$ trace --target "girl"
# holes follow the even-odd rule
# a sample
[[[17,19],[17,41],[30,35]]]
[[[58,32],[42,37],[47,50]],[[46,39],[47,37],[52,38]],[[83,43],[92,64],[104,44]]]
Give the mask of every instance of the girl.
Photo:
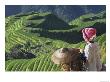
[[[86,45],[84,51],[85,55],[87,59],[87,67],[88,69],[86,70],[91,71],[100,71],[102,68],[101,59],[100,55],[101,55],[98,43],[94,42],[94,38],[96,37],[96,29],[94,28],[84,28],[82,31],[83,37],[86,43]]]

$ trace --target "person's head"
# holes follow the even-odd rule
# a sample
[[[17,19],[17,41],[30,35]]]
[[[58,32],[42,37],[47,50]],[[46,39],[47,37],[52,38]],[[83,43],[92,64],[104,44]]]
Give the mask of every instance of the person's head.
[[[83,37],[86,42],[90,42],[91,41],[96,37],[96,29],[94,28],[84,28],[82,31]]]

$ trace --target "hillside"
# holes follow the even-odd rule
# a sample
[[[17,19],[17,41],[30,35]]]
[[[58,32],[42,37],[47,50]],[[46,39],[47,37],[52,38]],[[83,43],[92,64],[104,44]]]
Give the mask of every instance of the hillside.
[[[5,51],[6,65],[5,70],[8,71],[60,71],[60,69],[59,65],[56,65],[51,62],[50,57],[51,55],[56,49],[64,47],[71,48],[73,47],[78,48],[84,48],[85,42],[84,44],[83,39],[81,33],[81,29],[88,26],[92,26],[98,30],[96,41],[98,42],[101,47],[102,59],[102,63],[106,63],[106,29],[105,12],[103,12],[96,14],[89,14],[83,15],[76,19],[70,22],[69,24],[65,22],[59,18],[55,15],[51,13],[47,12],[48,13],[28,12],[30,13],[13,15],[12,16],[6,17],[6,23],[5,21],[6,26],[5,43],[6,41],[5,48],[6,48]]]
[[[63,21],[67,21],[67,22],[72,20],[84,14],[89,13],[98,13],[104,10],[106,10],[106,6],[104,5],[7,5],[5,6],[6,12],[5,16],[8,16],[20,13],[27,13],[32,11],[37,12],[50,12],[58,16],[59,18],[65,20]]]

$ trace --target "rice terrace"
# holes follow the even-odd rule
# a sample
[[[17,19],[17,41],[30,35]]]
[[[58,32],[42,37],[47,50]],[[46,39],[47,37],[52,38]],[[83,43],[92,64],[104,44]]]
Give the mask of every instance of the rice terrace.
[[[85,13],[79,14],[77,16],[78,11],[75,10],[70,12],[69,7],[66,10],[66,6],[53,6],[50,8],[53,8],[53,11],[49,10],[50,7],[42,8],[38,7],[41,9],[37,10],[37,6],[35,6],[36,8],[36,10],[32,10],[35,8],[32,7],[22,7],[22,9],[24,8],[24,10],[29,9],[28,12],[19,12],[15,14],[9,15],[5,17],[5,70],[8,71],[62,71],[60,65],[54,64],[51,60],[51,56],[57,49],[64,48],[79,48],[83,49],[85,45],[81,32],[82,29],[86,27],[93,27],[97,29],[97,38],[94,40],[97,41],[99,43],[101,51],[101,60],[102,64],[106,64],[106,11],[104,7],[101,11],[101,8],[100,7],[100,11],[96,11],[99,9],[93,10],[98,12],[89,11],[89,10],[92,6],[91,7],[87,6],[76,6],[82,9],[78,10],[80,11],[82,10],[82,11],[86,10],[83,8],[87,8]],[[4,6],[8,9],[8,6]],[[73,16],[69,14],[73,13]],[[64,18],[62,17],[59,16],[64,16]],[[88,8],[88,13],[87,11]],[[65,13],[68,12],[70,13]],[[60,14],[63,13],[62,15]],[[58,9],[59,7],[59,11]],[[64,8],[64,12],[63,10]]]

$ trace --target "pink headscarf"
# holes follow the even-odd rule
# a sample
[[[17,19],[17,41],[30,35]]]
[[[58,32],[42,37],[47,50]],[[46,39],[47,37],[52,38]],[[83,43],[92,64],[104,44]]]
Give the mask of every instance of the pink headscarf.
[[[89,41],[90,41],[90,37],[91,39],[95,34],[96,36],[96,29],[94,28],[85,28],[82,30],[83,36],[83,38]]]

